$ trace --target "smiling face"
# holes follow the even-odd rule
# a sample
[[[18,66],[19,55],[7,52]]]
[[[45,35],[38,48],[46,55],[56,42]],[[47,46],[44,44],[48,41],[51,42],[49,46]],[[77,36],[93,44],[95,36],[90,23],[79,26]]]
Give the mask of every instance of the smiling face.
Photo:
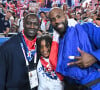
[[[67,24],[67,19],[66,21],[65,15],[62,9],[58,8],[55,8],[51,10],[49,14],[50,20],[53,27],[62,37],[64,33],[65,33]]]
[[[49,58],[50,50],[50,44],[48,42],[47,44],[45,40],[42,40],[40,44],[40,50],[41,56],[46,57],[44,58]]]
[[[34,14],[30,14],[26,16],[24,20],[24,33],[26,37],[30,40],[33,40],[37,34],[37,33],[39,29],[39,22],[38,17]]]

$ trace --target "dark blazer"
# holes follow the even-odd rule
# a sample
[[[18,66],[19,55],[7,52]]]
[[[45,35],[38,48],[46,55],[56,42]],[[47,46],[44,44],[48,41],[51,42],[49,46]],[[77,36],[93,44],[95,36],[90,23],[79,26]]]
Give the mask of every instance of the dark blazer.
[[[30,90],[30,88],[28,76],[28,70],[26,66],[25,59],[23,54],[22,49],[20,45],[21,41],[22,42],[21,38],[21,34],[19,32],[19,34],[12,37],[1,46],[0,47],[0,90]]]

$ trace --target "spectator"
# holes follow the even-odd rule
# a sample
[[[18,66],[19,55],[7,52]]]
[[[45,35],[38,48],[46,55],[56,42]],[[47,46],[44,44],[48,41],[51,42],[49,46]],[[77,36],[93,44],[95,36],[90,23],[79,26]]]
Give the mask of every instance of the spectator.
[[[52,1],[51,0],[47,0],[46,8],[47,6],[47,8],[51,8]]]
[[[9,20],[12,15],[12,13],[9,9],[6,14],[6,16],[2,17],[1,20],[1,26],[0,27],[2,27],[0,31],[0,32],[5,34],[7,36],[8,36],[7,33],[8,34],[10,29],[10,25]]]
[[[41,30],[46,31],[47,29],[48,19],[47,21],[46,13],[42,11],[38,14],[40,14],[40,19],[41,25],[40,26]]]
[[[53,2],[52,5],[52,9],[54,7],[58,7],[58,6],[57,2]]]
[[[18,19],[17,24],[18,28],[18,32],[20,32],[24,29],[23,26],[23,21],[24,17],[28,14],[28,11],[26,9],[23,13],[23,16],[22,17]]]
[[[11,12],[11,15],[9,19],[10,25],[11,28],[14,22],[14,18],[13,13],[15,13],[11,10],[8,11]]]

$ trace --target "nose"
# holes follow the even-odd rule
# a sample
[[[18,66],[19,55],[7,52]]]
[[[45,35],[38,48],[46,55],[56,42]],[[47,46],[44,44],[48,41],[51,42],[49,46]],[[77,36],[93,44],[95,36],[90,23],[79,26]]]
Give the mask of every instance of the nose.
[[[34,24],[32,22],[31,27],[32,28],[34,28]]]
[[[45,47],[43,47],[43,51],[46,51],[48,49]]]
[[[57,17],[55,20],[55,23],[59,23],[60,21]]]

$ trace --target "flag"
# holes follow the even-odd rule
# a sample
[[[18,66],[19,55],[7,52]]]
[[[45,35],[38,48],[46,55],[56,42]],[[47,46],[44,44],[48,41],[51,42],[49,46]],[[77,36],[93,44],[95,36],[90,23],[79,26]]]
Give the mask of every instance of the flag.
[[[59,43],[59,35],[55,30],[53,33],[53,39],[52,43],[51,48],[49,59],[50,63],[51,64],[53,69],[56,71],[57,61],[58,57],[57,59],[58,55],[58,51]],[[56,73],[60,80],[63,80],[63,76],[59,73],[56,72]]]

